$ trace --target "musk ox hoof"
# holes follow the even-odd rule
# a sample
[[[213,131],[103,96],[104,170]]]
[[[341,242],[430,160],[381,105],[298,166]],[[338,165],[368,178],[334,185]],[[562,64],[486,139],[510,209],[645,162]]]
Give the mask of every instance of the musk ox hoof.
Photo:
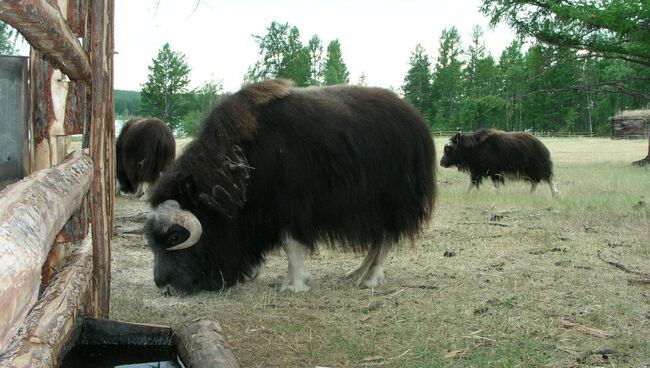
[[[170,297],[178,295],[175,291],[171,286],[167,285],[167,286],[159,288],[159,289],[161,293],[164,297]]]
[[[299,275],[296,275],[292,278],[285,280],[279,288],[278,291],[281,292],[303,292],[311,290],[308,285],[307,285],[311,278],[310,272],[305,272]]]
[[[362,278],[357,282],[357,286],[361,288],[376,288],[384,284],[385,278],[383,270],[376,272],[369,272]]]
[[[305,292],[310,290],[309,286],[303,283],[303,284],[296,285],[283,283],[279,288],[278,290],[280,293],[289,292],[295,293],[300,292]]]

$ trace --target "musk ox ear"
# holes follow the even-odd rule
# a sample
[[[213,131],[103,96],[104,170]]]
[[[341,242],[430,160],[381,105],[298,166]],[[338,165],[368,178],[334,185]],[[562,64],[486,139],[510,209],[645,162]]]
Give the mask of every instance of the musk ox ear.
[[[450,140],[453,145],[459,145],[461,140],[461,136],[460,133],[456,133]]]

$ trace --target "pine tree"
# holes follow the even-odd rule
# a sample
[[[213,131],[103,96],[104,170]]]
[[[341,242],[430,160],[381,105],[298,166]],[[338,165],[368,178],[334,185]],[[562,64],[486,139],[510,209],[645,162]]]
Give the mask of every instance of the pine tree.
[[[433,118],[432,113],[432,76],[430,68],[431,64],[425,50],[420,43],[418,44],[412,54],[409,62],[410,67],[404,80],[404,84],[402,88],[404,94],[404,98],[414,106],[431,122]]]
[[[259,53],[261,57],[247,72],[244,80],[252,82],[275,78],[284,78],[291,79],[298,86],[319,85],[322,79],[321,72],[322,45],[318,36],[313,36],[305,47],[300,41],[300,33],[297,27],[292,27],[287,23],[282,24],[273,21],[267,29],[267,34],[263,36],[257,35],[253,36],[260,49]]]
[[[523,130],[522,114],[523,114],[522,106],[526,89],[526,71],[524,57],[522,50],[522,42],[515,40],[502,52],[499,62],[499,66],[501,78],[500,93],[505,102],[505,124],[507,130]]]
[[[346,65],[343,59],[340,44],[338,40],[332,40],[327,47],[327,52],[324,70],[324,85],[346,84],[349,83],[349,73]]]
[[[149,73],[147,82],[143,85],[141,93],[141,114],[159,118],[166,122],[172,130],[176,130],[179,126],[180,120],[185,114],[183,107],[183,94],[187,92],[187,87],[190,81],[189,77],[190,69],[186,61],[185,55],[176,51],[172,51],[168,43],[165,43],[156,56],[149,67]]]
[[[308,86],[309,85],[315,86],[324,84],[324,62],[323,47],[321,39],[318,35],[314,35],[308,42],[307,49],[309,57],[310,65],[310,74]]]
[[[456,129],[460,127],[459,114],[459,106],[462,96],[462,71],[463,63],[460,58],[463,53],[461,46],[459,33],[454,26],[449,29],[444,29],[440,38],[439,55],[433,73],[433,106],[436,118],[436,128],[441,129]]]
[[[300,40],[300,33],[297,27],[291,27],[287,36],[283,52],[283,56],[280,68],[278,72],[277,77],[290,79],[294,82],[296,86],[305,86],[309,85],[312,70],[310,60],[309,50],[303,46]]]
[[[490,17],[492,26],[505,21],[522,37],[535,39],[540,43],[560,48],[569,48],[582,54],[601,59],[620,60],[642,66],[647,70],[650,65],[650,0],[595,0],[567,1],[545,0],[484,0],[480,10]],[[650,100],[650,96],[645,89],[639,90],[635,88],[638,81],[643,81],[647,86],[650,76],[646,73],[628,78],[607,81],[597,85],[580,85],[568,86],[574,90],[578,88],[600,92],[621,93]]]

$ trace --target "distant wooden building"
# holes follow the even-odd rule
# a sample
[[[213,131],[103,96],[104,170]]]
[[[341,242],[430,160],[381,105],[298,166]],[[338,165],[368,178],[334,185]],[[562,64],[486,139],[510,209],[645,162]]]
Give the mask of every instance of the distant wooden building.
[[[650,138],[650,109],[648,110],[635,110],[622,112],[613,117],[609,118],[610,123],[613,128],[611,137],[614,139],[631,139]]]

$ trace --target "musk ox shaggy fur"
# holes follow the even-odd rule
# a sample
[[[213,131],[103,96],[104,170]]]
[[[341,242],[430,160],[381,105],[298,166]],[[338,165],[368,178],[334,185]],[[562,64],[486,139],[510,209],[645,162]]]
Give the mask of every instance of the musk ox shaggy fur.
[[[139,198],[145,194],[145,188],[154,186],[163,170],[173,162],[175,155],[175,141],[172,133],[162,120],[154,118],[133,118],[124,124],[116,141],[116,174],[119,187],[119,191],[126,193],[135,193]]]
[[[185,294],[205,290],[218,290],[254,276],[270,250],[283,247],[288,257],[288,275],[279,290],[305,291],[310,276],[303,263],[303,252],[313,252],[319,244],[367,253],[365,259],[346,275],[362,287],[376,287],[384,281],[383,267],[389,251],[401,238],[413,238],[429,220],[433,209],[436,192],[434,144],[424,119],[414,108],[389,91],[377,88],[338,86],[314,88],[295,88],[289,81],[278,79],[252,84],[225,99],[204,119],[198,135],[163,175],[150,200],[152,209],[145,225],[145,234],[154,255],[154,282],[166,294]]]
[[[492,129],[482,129],[470,134],[455,134],[446,145],[440,163],[444,167],[456,166],[458,170],[470,173],[470,182],[466,192],[468,192],[474,187],[478,188],[484,178],[490,177],[497,191],[506,178],[519,179],[529,181],[531,185],[531,193],[535,191],[537,185],[542,181],[548,182],[553,196],[559,194],[553,180],[553,166],[548,149],[534,136],[525,132],[505,132]]]

